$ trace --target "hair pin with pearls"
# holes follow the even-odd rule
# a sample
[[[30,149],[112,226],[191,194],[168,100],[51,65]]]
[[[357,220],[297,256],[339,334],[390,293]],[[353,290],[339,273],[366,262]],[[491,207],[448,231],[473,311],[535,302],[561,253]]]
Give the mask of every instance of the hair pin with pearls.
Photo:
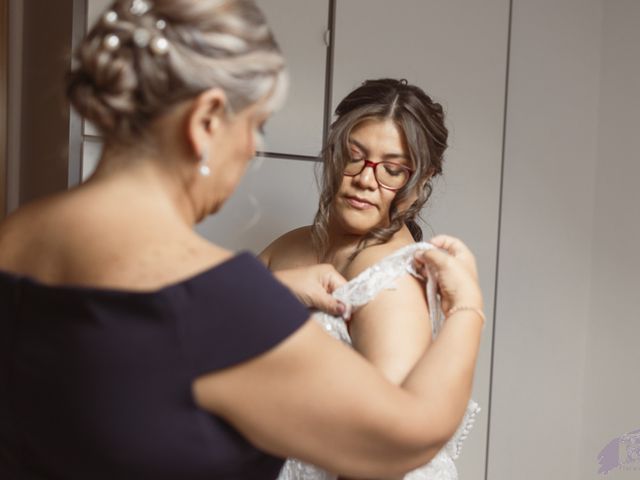
[[[149,12],[151,5],[149,1],[145,0],[133,0],[130,8],[130,12],[134,15],[138,16],[142,16]]]
[[[136,47],[144,49],[148,47],[154,55],[161,56],[167,54],[169,47],[169,42],[162,34],[167,25],[166,21],[162,19],[156,19],[154,25],[159,34],[145,27],[139,26],[135,28],[131,36],[131,39]],[[151,3],[146,0],[133,0],[129,11],[134,15],[140,17],[146,15],[151,9]],[[104,48],[110,51],[115,51],[121,47],[121,38],[115,33],[110,33],[104,37],[103,42]],[[105,13],[102,19],[105,24],[111,26],[115,26],[119,19],[118,14],[112,10]]]

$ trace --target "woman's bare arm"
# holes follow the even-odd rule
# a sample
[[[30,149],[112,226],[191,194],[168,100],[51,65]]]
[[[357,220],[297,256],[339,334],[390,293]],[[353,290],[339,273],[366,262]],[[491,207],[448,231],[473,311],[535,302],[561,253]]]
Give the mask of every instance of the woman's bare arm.
[[[462,417],[463,409],[450,408],[442,393],[437,390],[419,396],[392,385],[364,359],[350,349],[326,334],[314,321],[310,321],[296,333],[274,349],[255,359],[237,366],[201,377],[194,384],[195,399],[202,407],[225,418],[258,447],[281,457],[295,457],[345,475],[368,477],[394,475],[405,472],[429,461],[445,443]],[[467,360],[473,364],[472,354],[467,354]],[[433,356],[431,362],[443,361]],[[449,389],[445,395],[457,394]],[[415,381],[421,385],[425,379]]]
[[[354,312],[349,323],[349,331],[354,348],[358,351],[388,378],[393,383],[400,384],[425,352],[431,341],[431,329],[425,292],[424,283],[407,274],[396,281],[393,288],[382,291],[373,300]],[[396,250],[400,246],[386,244],[367,249],[360,253],[349,266],[345,272],[346,278],[351,278]]]

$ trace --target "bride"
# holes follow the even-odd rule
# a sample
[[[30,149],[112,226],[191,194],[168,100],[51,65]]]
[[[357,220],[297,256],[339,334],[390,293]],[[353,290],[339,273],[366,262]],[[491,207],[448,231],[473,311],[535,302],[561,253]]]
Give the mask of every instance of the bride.
[[[348,324],[341,318],[319,313],[314,317],[335,337],[351,345],[392,382],[401,384],[438,332],[440,311],[432,282],[420,277],[411,266],[415,251],[433,246],[424,242],[416,218],[431,194],[431,179],[441,173],[448,132],[444,124],[443,108],[419,88],[403,80],[381,79],[366,81],[343,99],[336,109],[337,118],[331,126],[325,151],[319,207],[312,225],[296,229],[278,238],[262,252],[261,259],[274,271],[326,262],[333,264],[350,282],[333,293],[347,308]],[[431,479],[456,480],[458,475],[453,463],[478,411],[477,403],[470,401],[463,421],[455,435],[430,463],[406,475],[405,480]],[[307,480],[336,479],[335,475],[291,458],[280,473],[280,480]],[[437,237],[431,241],[439,246],[447,240]],[[447,304],[441,309],[448,314]]]

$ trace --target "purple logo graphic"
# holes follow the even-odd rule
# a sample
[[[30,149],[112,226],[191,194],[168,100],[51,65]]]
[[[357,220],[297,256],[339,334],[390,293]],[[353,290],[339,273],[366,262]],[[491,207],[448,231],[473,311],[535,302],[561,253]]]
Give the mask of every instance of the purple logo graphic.
[[[640,428],[614,439],[602,449],[598,456],[598,460],[600,465],[599,474],[607,474],[613,469],[618,468],[621,470],[640,470]]]

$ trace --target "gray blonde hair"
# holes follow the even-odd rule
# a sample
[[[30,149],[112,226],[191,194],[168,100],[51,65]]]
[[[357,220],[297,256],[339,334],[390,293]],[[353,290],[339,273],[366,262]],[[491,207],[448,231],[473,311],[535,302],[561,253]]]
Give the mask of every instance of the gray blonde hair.
[[[284,59],[262,13],[252,0],[147,0],[148,12],[135,14],[132,0],[117,0],[90,31],[75,53],[75,66],[68,75],[67,94],[72,104],[80,114],[95,124],[108,141],[127,142],[143,134],[150,122],[179,102],[194,97],[210,88],[219,87],[226,93],[231,111],[238,111],[269,95],[269,103],[280,103],[286,94],[287,78]],[[141,29],[152,35],[160,35],[167,40],[166,51],[161,55],[149,48],[142,48],[135,41],[134,34]],[[107,48],[105,38],[115,35],[119,41],[117,48]]]
[[[330,127],[325,149],[323,153],[323,169],[320,181],[321,194],[318,208],[311,231],[311,237],[318,258],[324,261],[329,249],[329,226],[331,219],[333,203],[342,183],[344,168],[350,156],[349,138],[352,131],[363,122],[370,119],[389,119],[395,122],[405,137],[414,173],[407,184],[397,192],[391,204],[388,226],[376,227],[363,236],[349,258],[353,260],[366,246],[386,243],[403,225],[407,225],[415,241],[422,240],[422,231],[415,220],[432,193],[431,179],[442,173],[443,155],[447,145],[448,131],[445,125],[443,108],[418,87],[410,84],[405,80],[381,79],[366,81],[342,100],[335,110],[336,118]],[[398,205],[414,192],[418,193],[417,200],[404,210],[399,212]]]

